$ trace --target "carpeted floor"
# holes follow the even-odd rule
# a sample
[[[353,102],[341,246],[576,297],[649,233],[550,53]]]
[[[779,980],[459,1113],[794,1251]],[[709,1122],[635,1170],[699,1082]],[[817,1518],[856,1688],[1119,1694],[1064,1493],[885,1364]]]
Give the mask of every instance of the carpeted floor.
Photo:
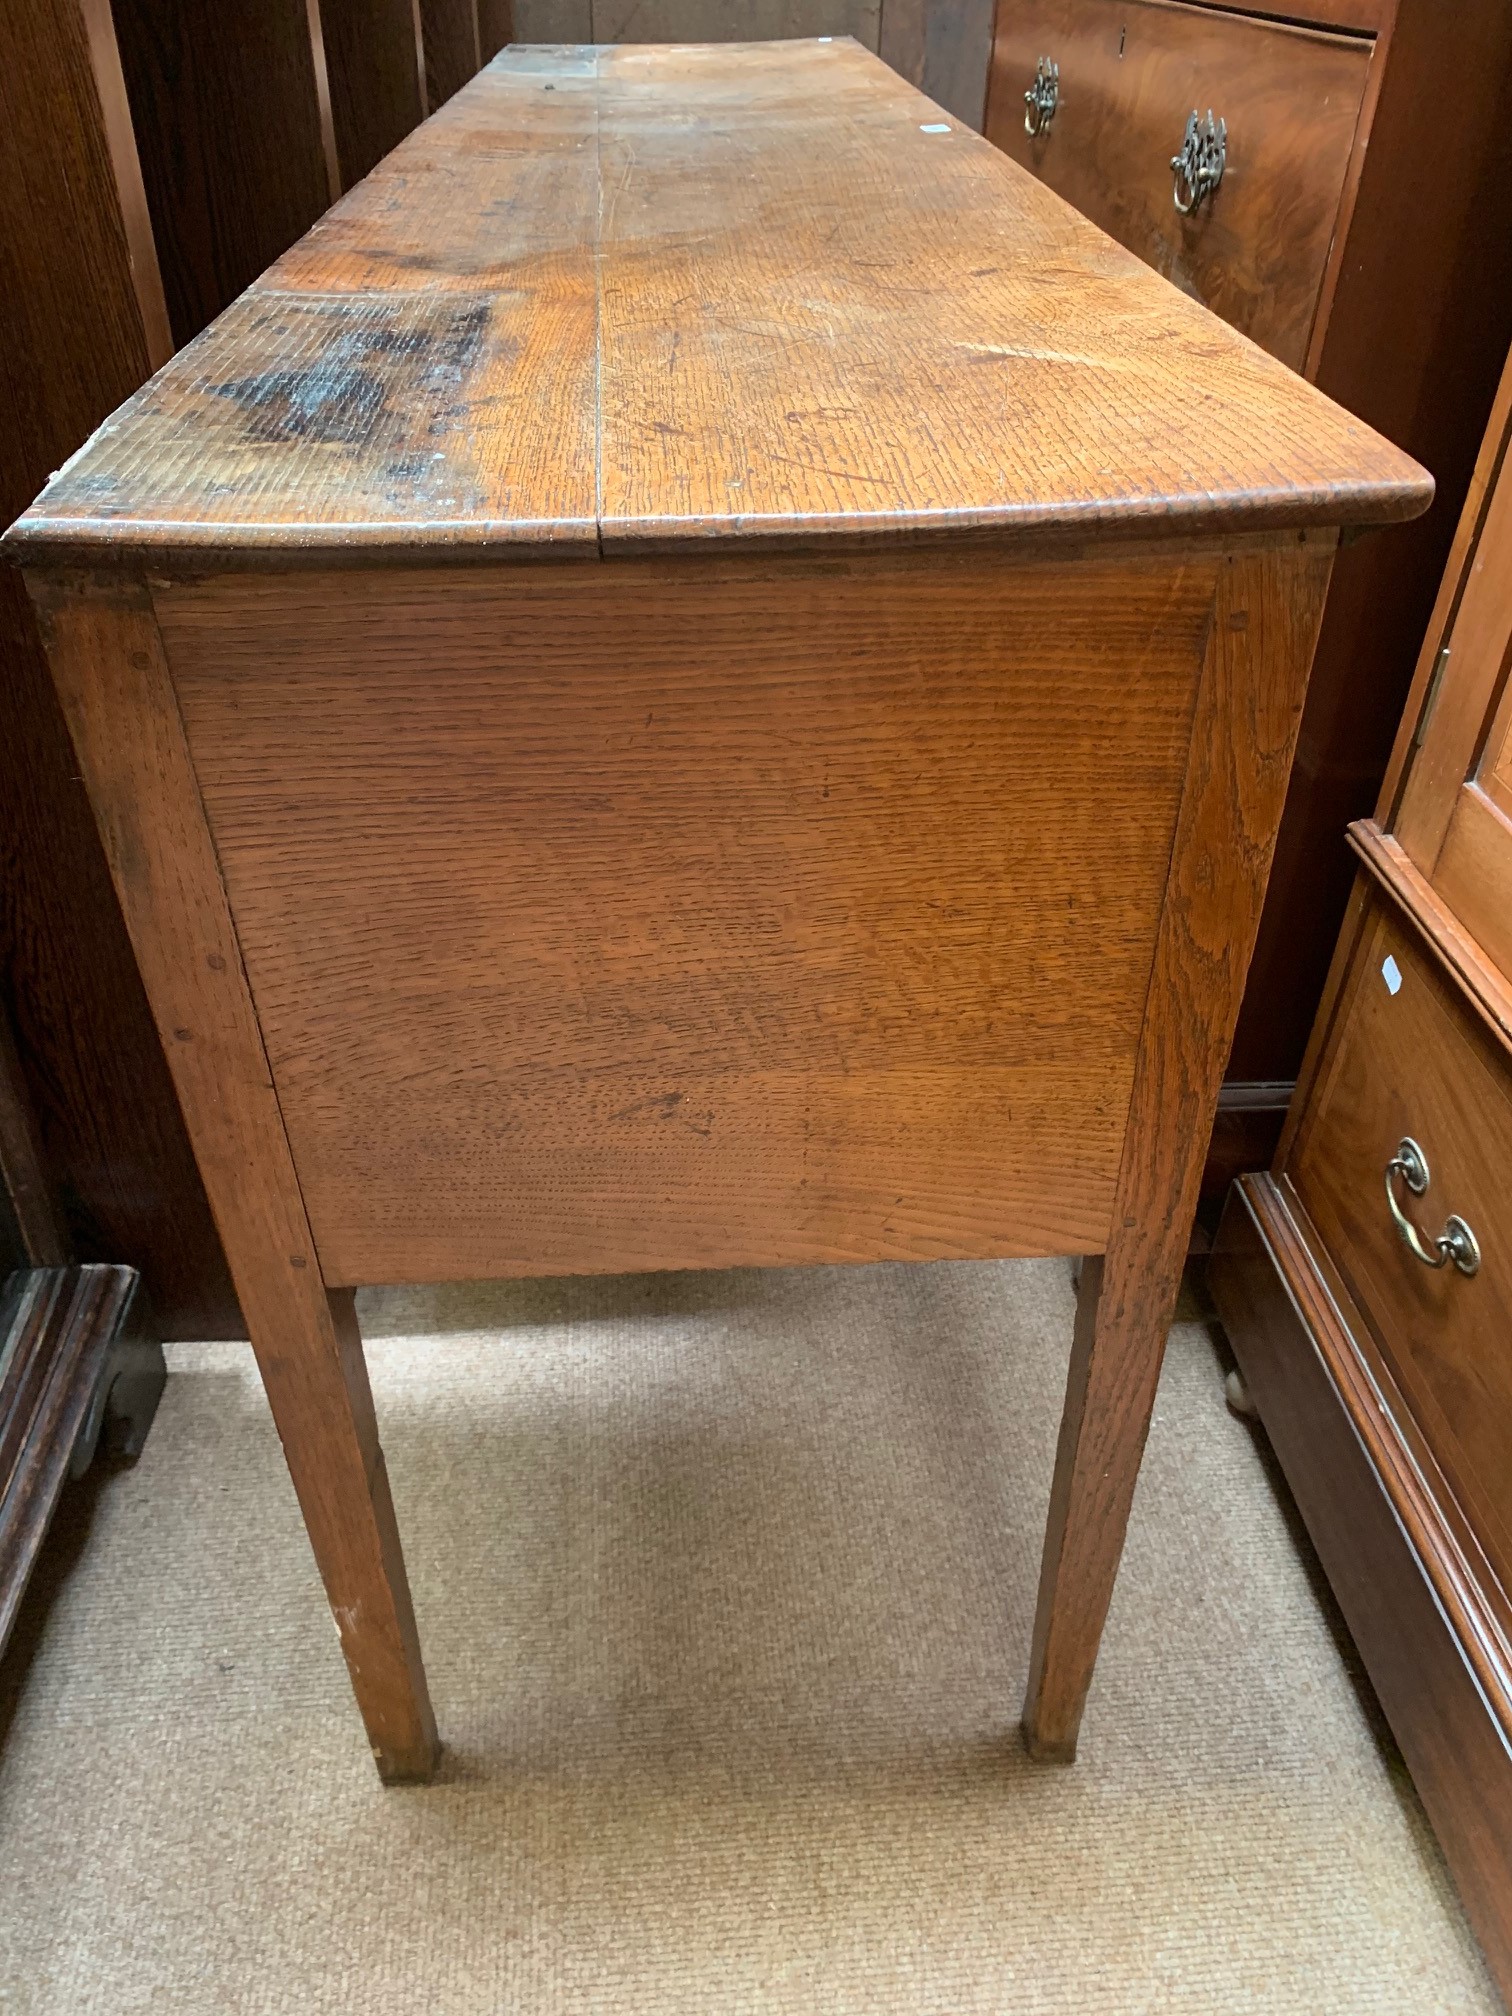
[[[447,1761],[436,1787],[384,1793],[375,1780],[250,1356],[240,1346],[183,1347],[144,1459],[99,1487],[87,1536],[75,1499],[0,1686],[0,2009],[34,2015],[473,2016],[473,2012],[1076,2012],[1495,2012],[1496,2002],[1401,1764],[1371,1717],[1250,1431],[1227,1415],[1213,1345],[1199,1324],[1175,1331],[1079,1764],[1069,1772],[1030,1766],[1015,1735],[1072,1304],[1063,1263],[1024,1263],[650,1278],[369,1294],[361,1309]]]

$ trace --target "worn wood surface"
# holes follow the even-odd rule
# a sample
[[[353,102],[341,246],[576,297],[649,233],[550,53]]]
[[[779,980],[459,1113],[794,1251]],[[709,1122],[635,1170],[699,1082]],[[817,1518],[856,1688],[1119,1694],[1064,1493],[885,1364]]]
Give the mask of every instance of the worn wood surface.
[[[1157,0],[1110,8],[1104,0],[1007,0],[998,10],[987,135],[1159,271],[1297,370],[1304,364],[1351,155],[1371,52],[1369,41]],[[1171,157],[1179,151],[1189,113],[1209,110],[1227,121],[1227,163],[1219,189],[1188,218],[1174,207]],[[1059,106],[1039,137],[1026,133],[1024,93],[1042,56],[1060,65]]]
[[[385,1778],[426,1777],[434,1764],[436,1736],[351,1295],[329,1295],[321,1277],[228,908],[151,609],[144,592],[123,592],[41,595],[50,657],[119,895],[171,1066],[378,1766]]]
[[[114,14],[175,345],[187,343],[311,225],[338,193],[328,176],[306,0],[260,0],[256,6],[204,7],[177,0],[113,0]]]
[[[1182,297],[970,132],[926,132],[935,109],[852,42],[681,50],[509,51],[488,68],[101,433],[11,534],[36,551],[255,547],[288,555],[331,545],[500,552],[841,534],[855,538],[1221,529],[1389,520],[1421,511],[1431,491],[1425,473]]]
[[[1488,1581],[1451,1528],[1444,1503],[1423,1485],[1433,1463],[1403,1443],[1399,1414],[1384,1397],[1391,1381],[1375,1361],[1369,1329],[1281,1185],[1252,1175],[1235,1191],[1219,1233],[1208,1277],[1214,1299],[1274,1448],[1504,1995],[1512,1996],[1512,1651]]]
[[[1257,922],[1332,560],[1332,542],[1320,540],[1227,559],[1222,570],[1191,738],[1189,763],[1155,949],[1106,1256],[1083,1263],[1072,1357],[1055,1469],[1024,1714],[1025,1738],[1033,1755],[1071,1759],[1121,1551],[1226,1058]]]
[[[0,670],[5,696],[0,758],[0,1011],[9,1019],[52,1184],[79,1259],[127,1261],[142,1270],[169,1335],[235,1335],[237,1309],[20,576],[0,568]],[[133,199],[122,157],[132,138],[109,16],[59,0],[0,6],[7,58],[0,70],[0,179],[8,194],[0,230],[7,340],[0,348],[0,517],[8,520],[169,351],[170,343],[138,171]]]
[[[465,574],[234,576],[156,594],[165,643],[321,1261],[331,1282],[1092,1250],[1105,1242],[1148,974],[1219,555],[1171,553],[1023,565],[856,562],[844,568],[646,564]],[[1095,800],[1081,787],[1113,750]]]

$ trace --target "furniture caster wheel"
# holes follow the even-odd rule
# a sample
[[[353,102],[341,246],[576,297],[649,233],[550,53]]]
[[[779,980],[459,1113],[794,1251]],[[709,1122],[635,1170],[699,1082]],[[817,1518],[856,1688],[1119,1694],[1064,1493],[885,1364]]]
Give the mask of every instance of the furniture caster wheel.
[[[1258,1419],[1258,1410],[1242,1373],[1236,1367],[1228,1371],[1225,1380],[1225,1398],[1230,1409],[1235,1415],[1248,1420]]]

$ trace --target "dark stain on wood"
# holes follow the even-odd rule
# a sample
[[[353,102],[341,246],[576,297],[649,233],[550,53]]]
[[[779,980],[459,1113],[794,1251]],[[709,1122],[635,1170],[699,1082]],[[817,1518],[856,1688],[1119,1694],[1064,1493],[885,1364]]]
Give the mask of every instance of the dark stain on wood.
[[[403,328],[361,326],[349,331],[338,328],[312,363],[257,372],[208,386],[209,392],[237,403],[246,416],[246,438],[263,444],[305,440],[381,449],[384,430],[400,435],[418,402],[440,418],[455,419],[460,408],[447,396],[461,387],[476,365],[490,321],[490,302],[475,299],[437,312],[434,324]],[[407,454],[396,472],[415,482],[423,472],[423,459]],[[414,366],[401,376],[393,370],[396,361]]]

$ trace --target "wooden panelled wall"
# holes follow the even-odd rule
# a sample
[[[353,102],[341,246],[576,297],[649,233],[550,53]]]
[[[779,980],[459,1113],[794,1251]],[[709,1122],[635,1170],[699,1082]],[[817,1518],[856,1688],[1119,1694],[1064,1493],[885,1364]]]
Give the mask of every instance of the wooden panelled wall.
[[[458,0],[282,0],[210,8],[195,0],[0,0],[6,61],[0,73],[0,233],[4,337],[0,350],[0,522],[8,523],[103,419],[312,224],[329,203],[512,36],[508,0]],[[126,1261],[143,1270],[167,1335],[238,1335],[242,1324],[18,574],[0,568],[0,1021],[17,1064],[66,1241],[80,1259]]]
[[[514,0],[514,38],[523,42],[720,41],[846,34],[855,37],[965,123],[981,129],[994,14],[992,0]]]

